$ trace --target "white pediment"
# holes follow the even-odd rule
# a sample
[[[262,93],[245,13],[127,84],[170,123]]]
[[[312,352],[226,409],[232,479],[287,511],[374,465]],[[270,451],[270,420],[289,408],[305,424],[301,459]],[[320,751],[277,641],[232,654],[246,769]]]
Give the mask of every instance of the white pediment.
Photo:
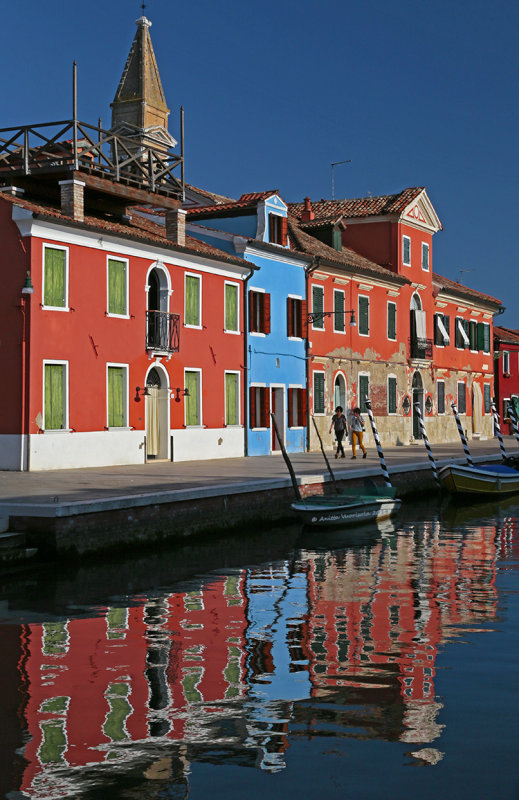
[[[436,232],[442,229],[442,225],[430,200],[424,189],[404,210],[401,216],[401,220],[422,229],[432,232]]]

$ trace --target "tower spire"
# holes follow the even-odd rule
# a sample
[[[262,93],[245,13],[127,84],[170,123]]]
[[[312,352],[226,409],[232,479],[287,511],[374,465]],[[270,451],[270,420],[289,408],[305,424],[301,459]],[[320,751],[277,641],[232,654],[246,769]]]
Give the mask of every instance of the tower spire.
[[[152,23],[144,15],[146,6],[143,0],[142,5],[143,14],[136,22],[137,29],[116,94],[112,103],[112,131],[134,137],[143,144],[151,145],[161,149],[172,148],[177,144],[168,131],[168,118],[169,114],[149,31]]]

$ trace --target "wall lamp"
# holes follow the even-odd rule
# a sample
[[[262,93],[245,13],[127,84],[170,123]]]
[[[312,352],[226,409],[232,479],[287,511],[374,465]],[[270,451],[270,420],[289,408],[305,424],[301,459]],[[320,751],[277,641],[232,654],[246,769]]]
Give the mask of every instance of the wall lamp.
[[[143,396],[149,396],[149,390],[147,386],[142,388],[138,386],[136,388],[136,394],[134,400],[134,402],[139,402],[141,401],[140,392],[142,392]]]
[[[175,402],[180,402],[182,396],[183,397],[188,397],[190,396],[189,391],[187,388],[182,389],[179,387],[177,387],[176,390],[171,390],[172,394],[176,391],[176,395],[174,398]]]
[[[322,321],[325,317],[329,317],[338,314],[350,314],[350,318],[349,327],[357,327],[354,310],[344,310],[342,311],[324,312],[324,311],[308,313],[307,317],[307,321],[312,324],[316,321]]]

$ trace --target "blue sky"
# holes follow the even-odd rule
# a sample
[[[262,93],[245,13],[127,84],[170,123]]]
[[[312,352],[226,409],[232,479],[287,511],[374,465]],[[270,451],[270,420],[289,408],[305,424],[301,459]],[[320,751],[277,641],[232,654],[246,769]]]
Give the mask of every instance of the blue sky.
[[[499,322],[519,329],[516,243],[518,167],[517,151],[519,60],[516,38],[519,20],[519,2],[468,0],[363,0],[359,3],[322,1],[244,3],[237,0],[198,0],[192,4],[149,0],[145,13],[152,22],[151,35],[170,111],[171,131],[178,134],[178,107],[184,105],[186,117],[186,181],[234,197],[246,191],[278,188],[286,201],[331,196],[331,162],[350,158],[352,163],[335,167],[335,198],[394,193],[408,186],[425,185],[445,229],[434,237],[434,271],[458,279],[471,286],[501,299],[508,310]],[[142,11],[138,2],[115,0],[91,3],[21,0],[4,6],[0,37],[3,74],[1,126],[71,118],[71,64],[76,58],[79,72],[79,118],[87,122],[109,122],[111,103]]]

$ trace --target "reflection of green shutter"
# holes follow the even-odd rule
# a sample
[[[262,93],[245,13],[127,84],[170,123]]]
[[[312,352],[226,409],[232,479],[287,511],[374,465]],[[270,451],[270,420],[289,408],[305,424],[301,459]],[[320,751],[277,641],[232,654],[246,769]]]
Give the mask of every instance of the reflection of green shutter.
[[[193,669],[186,673],[182,681],[184,696],[187,702],[199,702],[204,698],[196,687],[202,676],[202,671],[198,669]]]
[[[129,692],[129,685],[122,683],[118,684],[117,683],[109,685],[106,695],[110,708],[103,727],[103,732],[113,741],[120,741],[128,738],[125,728],[125,724],[127,717],[132,713],[132,707],[127,699]]]
[[[67,648],[68,633],[67,629],[66,622],[57,621],[59,622],[51,622],[43,623],[43,651],[44,655],[55,655],[65,653]]]
[[[195,426],[200,425],[199,387],[199,373],[186,371],[185,376],[185,387],[188,391],[188,394],[185,399],[186,426]]]
[[[359,334],[369,335],[369,297],[360,296],[358,300],[359,306]]]
[[[64,727],[66,722],[62,719],[41,722],[43,740],[38,752],[39,761],[43,764],[57,764],[64,763],[63,755],[67,746],[66,737]]]
[[[66,713],[68,705],[68,698],[65,696],[56,696],[58,697],[48,698],[42,702],[40,708],[40,713],[44,713],[62,715]]]
[[[109,273],[108,288],[109,292],[108,311],[110,314],[127,315],[126,302],[126,263],[118,260],[109,259],[108,266]]]
[[[237,305],[238,295],[238,287],[230,284],[225,284],[225,329],[229,331],[238,331],[238,322],[237,313],[238,309]]]
[[[187,275],[185,281],[185,324],[192,325],[200,325],[199,304],[199,286],[200,282],[198,278]]]
[[[45,364],[45,384],[44,388],[45,398],[45,429],[50,430],[56,430],[64,428],[64,365],[58,364]]]
[[[233,373],[226,373],[225,378],[225,389],[226,411],[226,425],[238,425],[238,417],[237,400],[238,390],[237,386],[238,382],[238,376]]]
[[[361,410],[362,411],[366,411],[366,403],[365,403],[367,396],[369,399],[369,377],[362,374],[359,378],[359,391],[358,404]]]
[[[44,306],[65,307],[65,251],[45,247],[44,295]]]
[[[124,369],[121,367],[108,367],[108,427],[123,427],[125,422],[124,417]]]

